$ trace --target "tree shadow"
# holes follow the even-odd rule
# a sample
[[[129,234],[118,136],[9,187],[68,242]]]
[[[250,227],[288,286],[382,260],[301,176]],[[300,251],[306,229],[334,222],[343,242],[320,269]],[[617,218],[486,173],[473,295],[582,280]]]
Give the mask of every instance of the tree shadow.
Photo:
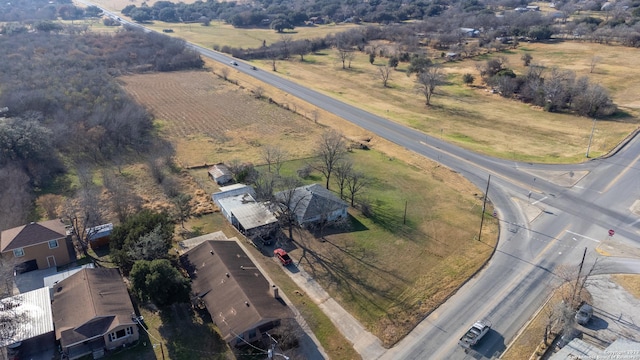
[[[158,330],[165,341],[166,350],[169,358],[176,359],[206,359],[225,358],[224,354],[228,352],[228,347],[226,343],[213,328],[213,323],[211,318],[206,310],[196,312],[191,308],[189,304],[175,304],[161,310],[160,316],[162,323]]]
[[[335,289],[345,301],[350,302],[368,319],[379,319],[382,315],[387,313],[391,305],[396,306],[407,307],[412,305],[398,298],[399,282],[408,283],[408,281],[392,271],[379,267],[376,263],[375,254],[360,247],[351,248],[347,246],[341,246],[331,241],[327,241],[330,247],[324,247],[321,252],[310,248],[303,244],[298,244],[303,250],[303,255],[300,261],[306,260],[305,270],[327,289]]]

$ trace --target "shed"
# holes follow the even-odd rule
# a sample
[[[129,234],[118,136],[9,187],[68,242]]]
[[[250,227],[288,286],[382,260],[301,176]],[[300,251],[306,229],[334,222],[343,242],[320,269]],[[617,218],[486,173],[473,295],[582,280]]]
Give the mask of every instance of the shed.
[[[112,222],[107,224],[99,225],[88,229],[87,232],[88,236],[89,244],[92,249],[98,248],[108,244],[110,236],[113,230],[113,226]]]
[[[217,184],[221,185],[225,184],[229,182],[233,179],[233,175],[227,166],[222,163],[218,163],[209,168],[208,174],[210,178],[216,182]]]

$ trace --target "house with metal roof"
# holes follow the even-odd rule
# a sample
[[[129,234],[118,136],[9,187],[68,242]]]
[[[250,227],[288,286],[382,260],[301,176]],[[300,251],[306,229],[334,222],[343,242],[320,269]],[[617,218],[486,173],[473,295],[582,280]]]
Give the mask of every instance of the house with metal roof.
[[[192,282],[192,290],[199,299],[199,305],[206,308],[219,329],[222,337],[231,346],[240,346],[260,339],[269,331],[280,325],[282,320],[295,317],[292,312],[279,296],[277,288],[268,281],[236,241],[212,240],[204,242],[182,255],[180,259],[183,266],[188,272]]]
[[[71,262],[75,257],[70,235],[68,235],[64,223],[58,219],[39,222],[35,222],[3,231],[0,235],[0,251],[3,255],[13,257],[18,266],[17,271],[22,272],[65,265]]]
[[[0,348],[11,347],[18,345],[22,348],[32,348],[36,346],[43,350],[47,348],[53,349],[55,346],[54,331],[54,324],[52,318],[52,314],[50,294],[48,288],[44,287],[39,289],[20,294],[0,300],[0,317],[3,319],[2,324],[2,332],[3,336],[0,339]],[[14,318],[15,322],[7,321]]]
[[[255,200],[255,192],[253,188],[249,186],[240,184],[221,188],[221,191],[212,195],[213,200],[227,220],[242,233],[247,237],[251,237],[256,234],[263,236],[267,236],[276,230],[278,221],[273,212],[264,204]]]
[[[57,283],[54,287],[54,293],[52,306],[56,340],[59,341],[62,352],[68,359],[75,359],[92,353],[94,358],[101,357],[105,352],[131,344],[138,340],[139,334],[133,306],[126,286],[118,270],[110,268],[85,268]]]

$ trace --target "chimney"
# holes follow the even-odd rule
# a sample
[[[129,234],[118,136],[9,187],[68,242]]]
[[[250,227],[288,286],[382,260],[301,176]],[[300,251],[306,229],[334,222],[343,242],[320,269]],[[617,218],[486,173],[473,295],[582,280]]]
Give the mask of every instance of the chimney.
[[[276,285],[272,285],[271,289],[272,291],[272,293],[275,299],[280,299],[279,292],[279,290]]]

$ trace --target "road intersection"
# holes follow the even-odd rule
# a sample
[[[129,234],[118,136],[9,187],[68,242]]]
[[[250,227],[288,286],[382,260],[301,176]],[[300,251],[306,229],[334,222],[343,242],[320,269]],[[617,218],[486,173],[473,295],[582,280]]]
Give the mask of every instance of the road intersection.
[[[608,231],[614,228],[617,242],[631,248],[639,248],[640,211],[635,211],[640,194],[640,141],[634,133],[610,156],[572,165],[540,165],[493,158],[469,151],[346,104],[267,71],[255,71],[248,65],[239,61],[236,69],[353,123],[378,136],[442,164],[459,173],[481,189],[485,189],[490,174],[492,181],[487,195],[495,207],[502,226],[498,245],[486,267],[463,286],[445,303],[425,318],[407,337],[381,355],[379,359],[437,359],[492,358],[500,356],[522,327],[542,304],[558,283],[554,270],[561,265],[577,266],[586,247],[593,258],[596,254],[595,249],[609,237]],[[458,339],[473,322],[484,317],[495,325],[476,350],[466,354],[457,344]],[[634,259],[605,258],[607,272],[640,273],[640,263]],[[193,44],[188,44],[204,56],[228,65],[234,58]]]

